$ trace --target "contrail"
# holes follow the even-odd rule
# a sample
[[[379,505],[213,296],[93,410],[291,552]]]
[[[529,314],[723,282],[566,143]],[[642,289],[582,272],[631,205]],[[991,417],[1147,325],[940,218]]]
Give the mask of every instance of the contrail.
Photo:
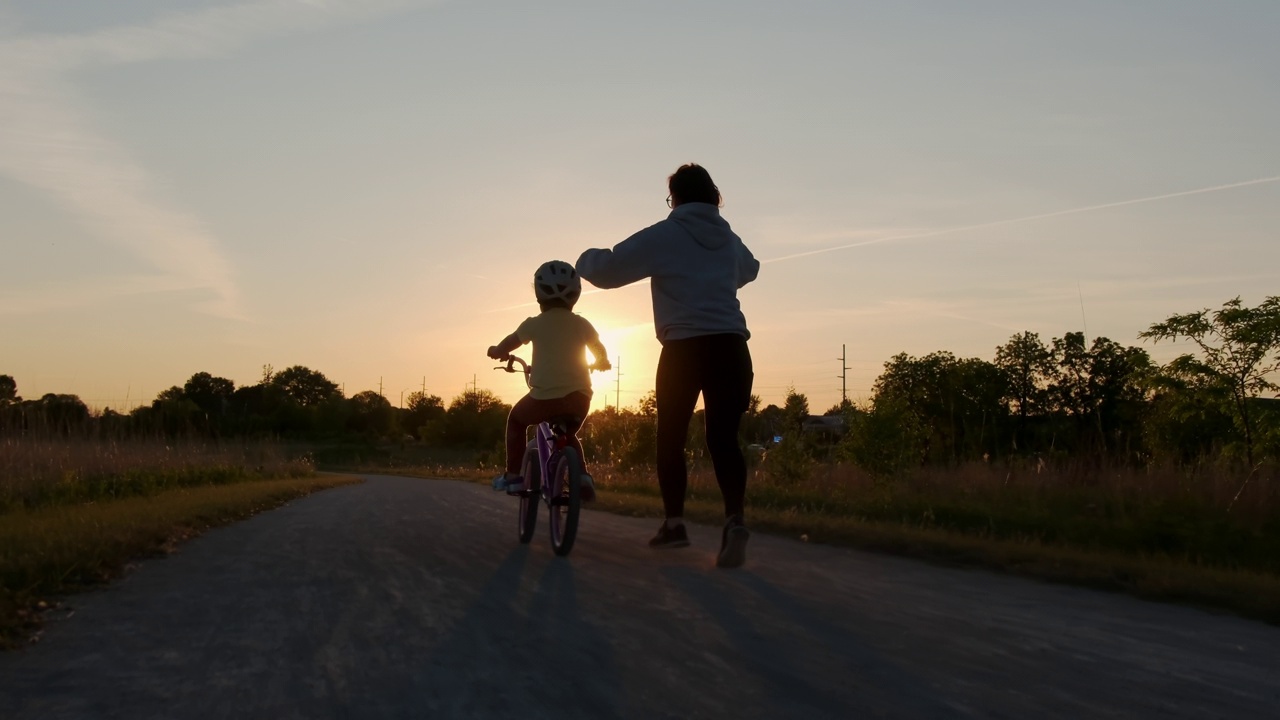
[[[1271,183],[1280,181],[1280,175],[1239,182],[1120,201],[969,225],[905,235],[885,237],[763,260],[761,264],[790,260],[859,247],[897,241],[928,238],[978,229],[988,228],[1055,217],[1089,212],[1111,208],[1152,202],[1185,196],[1217,192],[1236,188]],[[537,306],[536,301],[489,310],[486,314]],[[649,280],[645,279],[628,287],[647,285]],[[594,294],[602,290],[584,290],[583,295]]]
[[[778,257],[762,261],[767,263],[791,260],[821,254],[870,245],[904,240],[928,238],[968,231],[1107,209],[1112,208],[1158,201],[1186,196],[1216,192],[1243,187],[1271,183],[1280,181],[1280,175],[1245,181],[1121,201],[1082,207],[1014,218],[919,233],[881,238]]]

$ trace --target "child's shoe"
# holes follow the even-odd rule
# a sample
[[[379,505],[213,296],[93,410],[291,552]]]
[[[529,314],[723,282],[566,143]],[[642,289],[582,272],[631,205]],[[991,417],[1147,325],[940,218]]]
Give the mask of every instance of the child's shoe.
[[[492,488],[496,491],[517,492],[523,489],[524,482],[521,476],[502,473],[492,481]]]
[[[584,473],[581,475],[580,494],[581,500],[585,502],[594,501],[596,496],[593,479],[590,474]]]

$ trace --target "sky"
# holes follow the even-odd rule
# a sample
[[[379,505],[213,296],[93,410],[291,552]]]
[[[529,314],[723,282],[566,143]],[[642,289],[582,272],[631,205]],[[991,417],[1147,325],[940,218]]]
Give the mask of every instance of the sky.
[[[586,247],[610,247],[666,216],[666,176],[687,161],[705,165],[724,194],[723,215],[762,263],[759,279],[739,292],[752,337],[756,394],[777,405],[793,386],[817,412],[847,397],[864,403],[886,359],[941,351],[988,360],[1015,332],[1034,331],[1047,341],[1075,331],[1141,346],[1137,333],[1173,314],[1280,294],[1280,46],[1280,4],[1273,0],[1077,2],[910,0],[899,2],[709,0],[702,2],[319,0],[59,0],[1,0],[0,5],[0,373],[14,376],[22,397],[73,392],[94,408],[131,409],[202,371],[251,386],[270,367],[304,365],[340,384],[346,394],[379,389],[395,405],[422,388],[448,401],[474,384],[513,403],[525,390],[519,378],[495,372],[484,352],[534,312],[531,273],[546,259],[574,260]],[[647,285],[585,293],[576,309],[599,329],[618,372],[597,374],[595,404],[635,405],[652,387],[658,352]],[[1184,344],[1143,345],[1160,362],[1188,350]]]

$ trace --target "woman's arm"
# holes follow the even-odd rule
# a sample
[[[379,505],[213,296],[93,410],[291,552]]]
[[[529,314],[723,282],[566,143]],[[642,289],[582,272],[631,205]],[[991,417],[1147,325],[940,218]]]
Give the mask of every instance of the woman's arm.
[[[589,249],[583,252],[578,259],[575,268],[580,275],[597,287],[607,289],[621,287],[651,276],[653,269],[653,254],[650,240],[645,237],[649,227],[628,238],[611,249]]]

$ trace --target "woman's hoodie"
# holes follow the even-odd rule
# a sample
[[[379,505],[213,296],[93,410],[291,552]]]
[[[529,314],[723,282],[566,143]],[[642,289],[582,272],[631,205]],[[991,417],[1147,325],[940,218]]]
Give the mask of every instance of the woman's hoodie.
[[[707,203],[683,203],[673,210],[666,220],[639,231],[611,249],[589,249],[579,257],[575,269],[585,279],[600,288],[616,288],[650,277],[656,335],[660,342],[721,333],[737,333],[748,339],[750,335],[736,295],[737,290],[757,278],[759,263],[722,217],[717,206]]]

